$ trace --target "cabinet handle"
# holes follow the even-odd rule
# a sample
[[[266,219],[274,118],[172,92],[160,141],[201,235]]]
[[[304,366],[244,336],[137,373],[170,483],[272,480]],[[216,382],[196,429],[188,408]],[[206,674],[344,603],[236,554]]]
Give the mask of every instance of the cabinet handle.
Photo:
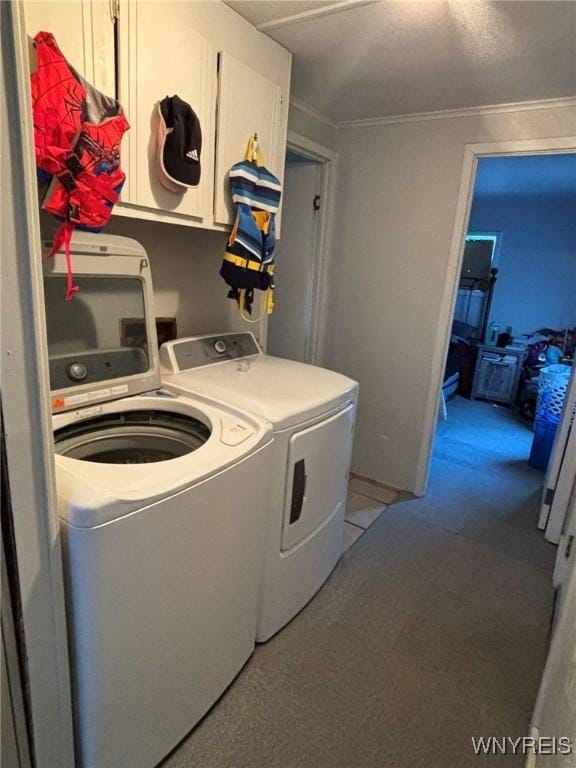
[[[290,513],[289,524],[292,524],[299,520],[301,514],[305,493],[307,476],[305,470],[305,460],[301,459],[294,464],[293,475],[291,509]]]

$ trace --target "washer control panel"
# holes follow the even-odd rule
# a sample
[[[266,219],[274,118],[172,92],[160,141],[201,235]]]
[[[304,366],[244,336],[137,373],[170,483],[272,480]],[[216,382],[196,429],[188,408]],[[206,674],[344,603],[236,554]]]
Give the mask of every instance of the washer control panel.
[[[149,369],[149,363],[147,352],[142,348],[125,346],[115,349],[90,350],[85,351],[51,355],[49,361],[50,382],[52,391],[69,389],[75,385],[84,385],[107,381],[113,384],[112,380],[123,377],[146,373]]]
[[[161,366],[164,371],[174,373],[211,364],[224,360],[232,360],[257,355],[261,351],[252,333],[244,332],[242,333],[229,333],[218,335],[202,336],[176,340],[168,342],[162,346],[160,353]]]

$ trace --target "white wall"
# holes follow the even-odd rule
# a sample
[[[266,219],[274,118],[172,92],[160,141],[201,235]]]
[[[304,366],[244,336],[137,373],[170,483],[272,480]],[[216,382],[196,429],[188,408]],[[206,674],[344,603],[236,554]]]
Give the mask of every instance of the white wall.
[[[438,327],[465,145],[471,143],[567,136],[576,132],[575,112],[568,107],[416,121],[339,131],[339,186],[335,220],[333,264],[329,296],[327,326],[330,331],[323,357],[327,365],[356,378],[360,384],[360,398],[353,463],[354,471],[402,489],[413,490],[416,486],[416,469],[424,431],[424,415],[431,382],[434,347],[442,330]]]
[[[227,233],[134,219],[113,215],[103,235],[107,233],[134,238],[144,246],[150,259],[155,295],[155,316],[160,317],[177,317],[178,336],[241,329],[252,330],[257,335],[258,326],[250,326],[240,319],[236,303],[227,298],[228,287],[219,275],[219,271],[227,237]],[[46,215],[41,216],[43,238],[50,238],[57,226],[57,221]]]
[[[576,326],[576,198],[565,196],[550,196],[489,195],[474,197],[469,228],[473,232],[502,232],[497,281],[489,320],[512,326],[514,333],[520,335],[545,327],[556,329]]]
[[[289,130],[304,136],[330,149],[335,149],[337,142],[337,135],[336,128],[332,125],[317,118],[313,115],[303,110],[291,102],[289,110],[288,123]]]
[[[227,286],[219,275],[219,271],[227,237],[225,233],[182,227],[176,225],[128,219],[117,216],[112,218],[106,232],[136,238],[144,247],[150,259],[155,295],[155,312],[157,317],[176,317],[179,336],[231,329],[236,304],[227,298]]]

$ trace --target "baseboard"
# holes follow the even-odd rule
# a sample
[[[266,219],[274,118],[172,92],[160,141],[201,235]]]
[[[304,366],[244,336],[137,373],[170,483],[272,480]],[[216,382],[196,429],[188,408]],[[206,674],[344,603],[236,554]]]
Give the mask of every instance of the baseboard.
[[[395,486],[381,482],[367,476],[362,475],[358,473],[350,471],[349,475],[349,479],[356,479],[370,484],[376,487],[394,491],[398,493],[402,493],[405,492],[405,489],[401,489]]]

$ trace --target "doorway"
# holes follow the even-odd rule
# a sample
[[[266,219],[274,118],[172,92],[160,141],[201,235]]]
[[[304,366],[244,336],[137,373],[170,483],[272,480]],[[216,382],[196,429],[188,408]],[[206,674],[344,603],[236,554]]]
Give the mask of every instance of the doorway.
[[[443,412],[436,435],[434,455],[460,461],[467,450],[474,451],[474,465],[478,471],[486,466],[506,471],[506,482],[512,498],[513,478],[520,484],[514,490],[517,506],[532,505],[523,512],[536,528],[542,487],[569,382],[576,351],[576,303],[573,296],[576,285],[576,223],[573,213],[576,203],[576,153],[548,154],[479,158],[477,168],[450,333],[442,387]],[[528,486],[533,490],[530,501],[523,495]],[[500,478],[496,472],[492,485]]]
[[[561,559],[568,560],[572,549],[568,533],[570,500],[576,489],[574,414],[576,397],[576,303],[573,298],[576,285],[576,147],[567,145],[564,152],[509,154],[478,152],[464,173],[462,194],[467,204],[460,210],[455,232],[457,274],[450,306],[451,316],[439,391],[442,407],[435,430],[428,495],[410,503],[410,510],[495,553],[499,553],[542,575],[551,588],[554,567],[558,573]]]
[[[320,322],[324,298],[326,250],[336,155],[331,150],[289,131],[285,164],[281,232],[276,248],[275,266],[275,310],[268,320],[267,339],[267,351],[273,355],[311,364],[318,363],[321,332]]]
[[[467,145],[464,154],[459,193],[456,206],[448,266],[438,321],[438,329],[433,352],[433,366],[427,400],[420,454],[418,459],[415,492],[416,496],[423,496],[427,491],[437,427],[437,418],[442,409],[442,393],[449,344],[463,258],[465,239],[468,232],[476,171],[480,159],[500,157],[509,158],[536,155],[576,154],[576,136],[561,138],[548,138]]]
[[[422,530],[434,542],[439,564],[429,577],[442,579],[442,591],[428,614],[427,641],[450,650],[446,664],[447,674],[457,674],[458,660],[473,650],[475,670],[487,665],[474,693],[476,702],[488,693],[489,711],[500,704],[510,733],[528,733],[527,713],[532,708],[548,651],[555,598],[554,588],[569,577],[559,574],[560,557],[567,561],[573,534],[568,530],[562,547],[556,548],[537,526],[546,474],[530,460],[536,440],[537,398],[545,367],[573,363],[575,350],[576,222],[572,212],[576,203],[576,146],[565,147],[565,153],[533,155],[541,147],[531,146],[532,152],[505,157],[487,146],[470,151],[464,171],[459,213],[454,235],[453,279],[447,281],[446,326],[438,388],[432,388],[434,418],[441,413],[431,432],[435,437],[431,459],[430,482],[425,496],[403,500],[397,505],[417,538]],[[558,496],[574,494],[575,464],[571,465]],[[487,692],[485,680],[499,680],[497,688]],[[574,411],[566,394],[567,419]],[[446,419],[438,405],[441,400],[446,400]],[[555,682],[551,700],[561,686]],[[564,608],[556,612],[562,624]],[[512,710],[523,715],[508,719]],[[568,446],[565,456],[576,455]]]
[[[282,236],[277,245],[275,280],[277,284],[275,291],[275,310],[269,321],[268,332],[268,349],[271,354],[303,362],[309,362],[311,334],[313,321],[316,272],[316,263],[318,256],[318,229],[322,172],[322,163],[289,149],[286,154],[283,196],[282,223]]]

